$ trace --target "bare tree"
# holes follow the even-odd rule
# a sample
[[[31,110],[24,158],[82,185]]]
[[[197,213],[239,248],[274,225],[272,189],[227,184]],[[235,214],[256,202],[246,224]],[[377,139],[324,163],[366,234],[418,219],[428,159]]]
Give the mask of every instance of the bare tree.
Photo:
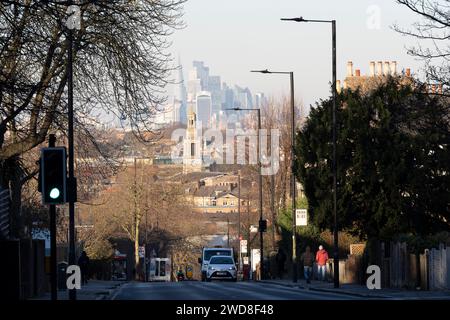
[[[450,85],[450,48],[448,45],[450,38],[450,0],[397,0],[398,3],[408,8],[419,16],[421,20],[413,24],[412,28],[406,29],[395,25],[394,29],[404,35],[413,37],[421,41],[422,45],[408,49],[409,54],[424,60],[426,64],[426,70],[427,80],[435,82],[444,85],[447,89]]]
[[[290,198],[290,185],[291,169],[290,165],[291,153],[291,120],[292,114],[290,101],[288,97],[283,97],[279,100],[271,99],[263,109],[262,127],[268,129],[278,129],[280,133],[280,168],[274,177],[266,176],[264,180],[264,191],[266,192],[265,201],[265,212],[270,212],[273,226],[272,241],[272,246],[274,247],[275,239],[280,235],[281,231],[277,223],[278,213],[288,207],[287,203]],[[296,124],[301,126],[301,120],[303,116],[302,104],[296,101]],[[272,198],[275,203],[272,204]]]
[[[177,28],[182,26],[180,20],[183,0],[154,0],[120,1],[100,0],[94,1],[77,1],[81,20],[80,29],[73,31],[75,134],[96,147],[96,137],[91,134],[92,127],[103,120],[105,114],[112,114],[125,120],[140,140],[148,140],[147,132],[152,131],[153,118],[165,100],[164,89],[171,69],[171,57],[165,51],[169,47],[168,36]],[[0,0],[0,185],[11,188],[13,203],[20,203],[20,193],[24,178],[30,177],[30,173],[36,173],[36,166],[27,169],[22,166],[21,156],[39,146],[50,132],[67,133],[66,108],[66,88],[68,73],[67,55],[68,47],[66,22],[68,1],[54,1],[26,0],[18,1]],[[12,213],[17,215],[21,205],[16,205],[17,209]],[[159,136],[157,131],[152,137]]]

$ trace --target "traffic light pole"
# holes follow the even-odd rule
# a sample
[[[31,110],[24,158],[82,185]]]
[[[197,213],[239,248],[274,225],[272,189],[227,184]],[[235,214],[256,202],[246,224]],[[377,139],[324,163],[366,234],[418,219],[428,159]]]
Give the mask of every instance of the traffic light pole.
[[[49,205],[50,225],[50,246],[51,248],[50,267],[51,295],[51,300],[57,300],[57,260],[56,237],[56,206],[53,204]],[[55,134],[49,134],[49,147],[55,147],[56,139]]]
[[[259,198],[260,224],[259,228],[260,234],[260,280],[265,280],[264,259],[264,255],[263,251],[264,247],[264,242],[263,237],[265,230],[262,229],[261,223],[263,220],[263,207],[262,184],[262,174],[261,151],[261,118],[260,109],[256,109],[258,116],[258,143],[257,145],[258,149],[257,153],[258,157],[259,182]]]
[[[76,184],[74,176],[74,143],[73,120],[73,58],[72,54],[73,46],[73,30],[68,27],[68,95],[68,149],[69,157],[68,161],[69,171],[68,181],[69,189],[68,196],[69,194],[69,265],[75,265],[75,213],[76,189]],[[71,289],[69,292],[69,300],[76,300],[76,289]],[[71,0],[69,4],[73,4]]]

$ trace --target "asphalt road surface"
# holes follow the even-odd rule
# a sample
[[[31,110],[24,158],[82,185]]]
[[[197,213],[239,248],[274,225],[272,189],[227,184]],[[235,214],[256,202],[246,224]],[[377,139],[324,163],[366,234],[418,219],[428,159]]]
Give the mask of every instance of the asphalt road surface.
[[[185,281],[183,282],[150,282],[146,283],[138,282],[131,282],[124,285],[112,296],[112,300],[355,300],[360,298],[346,295],[330,293],[312,291],[304,289],[285,287],[272,284],[252,282],[224,282],[220,281],[214,282]]]

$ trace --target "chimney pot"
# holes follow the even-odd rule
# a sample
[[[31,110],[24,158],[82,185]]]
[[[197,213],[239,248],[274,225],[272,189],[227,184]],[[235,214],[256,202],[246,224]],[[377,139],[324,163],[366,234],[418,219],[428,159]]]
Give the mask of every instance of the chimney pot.
[[[390,73],[390,63],[389,61],[385,61],[384,63],[384,67],[383,70],[384,76],[388,76]]]
[[[352,61],[348,61],[347,64],[347,77],[352,77],[353,75],[353,63]]]
[[[411,76],[411,70],[412,69],[408,68],[406,70],[406,76],[409,77]]]
[[[377,76],[382,76],[383,72],[384,71],[382,69],[383,65],[382,61],[378,61],[377,64],[376,73],[377,71]]]
[[[434,93],[432,94],[436,93],[436,86],[437,85],[433,84],[431,86],[431,93]]]
[[[341,93],[341,82],[340,80],[336,80],[336,89],[337,93]]]
[[[375,63],[376,62],[372,61],[370,63],[370,76],[373,77],[375,76]]]
[[[397,75],[397,61],[392,61],[390,65],[391,73],[392,77],[393,76]]]

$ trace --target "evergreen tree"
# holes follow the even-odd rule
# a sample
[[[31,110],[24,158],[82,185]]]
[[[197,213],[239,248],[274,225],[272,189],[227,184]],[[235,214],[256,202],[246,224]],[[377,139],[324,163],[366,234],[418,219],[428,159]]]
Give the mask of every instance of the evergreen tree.
[[[443,230],[450,230],[450,115],[448,98],[426,93],[423,86],[405,85],[398,79],[390,78],[384,84],[365,94],[359,91],[345,90],[338,95],[338,138],[337,142],[338,200],[337,206],[339,227],[363,238],[375,238],[388,239],[399,233],[410,233],[422,236]],[[296,176],[303,185],[308,199],[311,222],[322,229],[333,229],[332,198],[332,141],[331,137],[332,123],[332,99],[320,101],[311,111],[305,126],[298,132],[296,140]]]

